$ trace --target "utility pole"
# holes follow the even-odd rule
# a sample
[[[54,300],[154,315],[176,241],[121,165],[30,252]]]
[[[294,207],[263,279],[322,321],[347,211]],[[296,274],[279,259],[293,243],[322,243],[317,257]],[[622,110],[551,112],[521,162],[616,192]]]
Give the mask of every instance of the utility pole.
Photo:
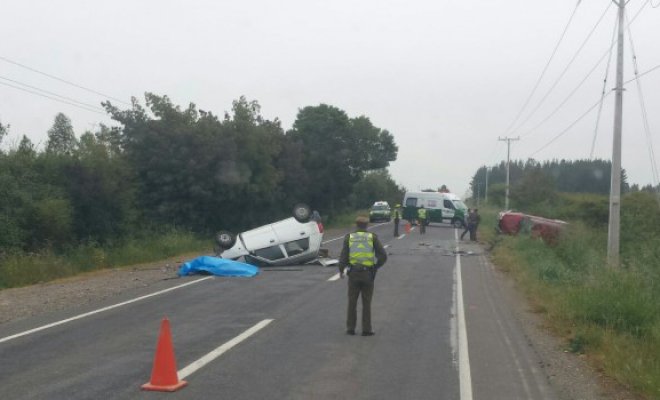
[[[486,167],[485,180],[485,184],[484,199],[484,203],[487,204],[488,202],[487,193],[488,195],[488,167]]]
[[[620,233],[621,172],[622,119],[623,93],[623,64],[624,42],[624,26],[625,8],[626,0],[612,0],[618,7],[618,31],[617,54],[617,70],[616,75],[617,79],[615,91],[615,106],[612,159],[611,172],[611,182],[609,212],[608,241],[607,257],[609,266],[614,267],[619,267]]]
[[[507,141],[507,162],[506,175],[505,198],[505,210],[509,210],[509,203],[510,171],[510,145],[511,141],[515,141],[520,140],[520,137],[512,138],[506,137],[502,138],[498,137],[498,141]]]
[[[479,207],[480,193],[480,188],[481,184],[479,183],[477,183],[477,190],[476,203],[477,207]]]

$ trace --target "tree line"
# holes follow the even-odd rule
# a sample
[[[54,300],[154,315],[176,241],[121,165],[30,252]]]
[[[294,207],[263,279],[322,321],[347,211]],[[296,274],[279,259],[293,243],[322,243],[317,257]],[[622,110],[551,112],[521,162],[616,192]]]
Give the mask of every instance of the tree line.
[[[185,107],[173,104],[168,97],[146,93],[144,106],[134,98],[131,107],[123,110],[107,101],[103,106],[118,126],[103,126],[76,137],[69,117],[61,113],[56,116],[43,149],[38,148],[24,135],[17,146],[0,151],[0,248],[0,254],[12,251],[37,252],[42,249],[65,249],[83,242],[91,242],[103,245],[154,230],[175,228],[205,235],[222,228],[238,231],[287,216],[295,203],[303,202],[327,216],[370,205],[380,198],[399,198],[402,190],[390,176],[386,168],[397,158],[398,147],[388,130],[375,127],[367,116],[349,117],[342,109],[326,104],[301,108],[291,129],[285,131],[278,119],[270,120],[263,117],[258,102],[241,98],[233,102],[231,111],[221,116],[199,109],[192,103]],[[8,132],[8,126],[0,124],[0,143]]]

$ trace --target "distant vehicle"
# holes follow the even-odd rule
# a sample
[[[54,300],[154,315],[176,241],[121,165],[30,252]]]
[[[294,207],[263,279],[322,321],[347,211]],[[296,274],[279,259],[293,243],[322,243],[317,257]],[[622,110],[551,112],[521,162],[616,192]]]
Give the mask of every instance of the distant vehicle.
[[[499,212],[498,219],[498,224],[497,228],[499,232],[514,235],[520,233],[530,234],[531,236],[543,239],[544,241],[552,244],[556,242],[561,232],[568,223],[561,220],[552,219],[526,214],[519,212],[507,211]]]
[[[303,264],[318,258],[320,248],[323,236],[323,227],[320,222],[311,220],[311,210],[307,205],[299,204],[294,207],[293,217],[262,226],[236,235],[227,231],[221,231],[216,234],[216,255],[228,259],[236,260],[242,257],[249,264],[260,266],[274,266]]]
[[[464,227],[465,216],[467,212],[467,206],[463,203],[459,197],[452,193],[436,192],[406,192],[404,197],[403,206],[403,218],[414,223],[417,217],[417,210],[423,206],[427,209],[428,217],[430,222],[448,222],[458,228]]]
[[[376,201],[370,209],[369,214],[369,218],[370,222],[379,221],[391,221],[391,209],[389,204],[385,201]]]

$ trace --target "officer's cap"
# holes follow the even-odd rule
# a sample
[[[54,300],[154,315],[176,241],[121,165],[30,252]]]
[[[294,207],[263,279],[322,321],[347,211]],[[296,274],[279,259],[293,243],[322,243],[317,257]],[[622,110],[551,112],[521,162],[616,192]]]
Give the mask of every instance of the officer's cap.
[[[357,226],[359,227],[368,225],[369,220],[367,217],[363,216],[358,216],[355,221]]]

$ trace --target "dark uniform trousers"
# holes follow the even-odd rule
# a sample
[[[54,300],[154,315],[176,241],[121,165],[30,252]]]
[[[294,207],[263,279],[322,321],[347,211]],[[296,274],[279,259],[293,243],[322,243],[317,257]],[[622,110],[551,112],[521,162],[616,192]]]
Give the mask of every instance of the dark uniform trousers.
[[[371,317],[371,305],[374,289],[375,270],[372,268],[361,270],[357,270],[353,269],[348,275],[348,303],[347,322],[346,326],[348,331],[354,331],[356,326],[357,316],[357,307],[358,297],[362,296],[362,332],[372,332]]]

